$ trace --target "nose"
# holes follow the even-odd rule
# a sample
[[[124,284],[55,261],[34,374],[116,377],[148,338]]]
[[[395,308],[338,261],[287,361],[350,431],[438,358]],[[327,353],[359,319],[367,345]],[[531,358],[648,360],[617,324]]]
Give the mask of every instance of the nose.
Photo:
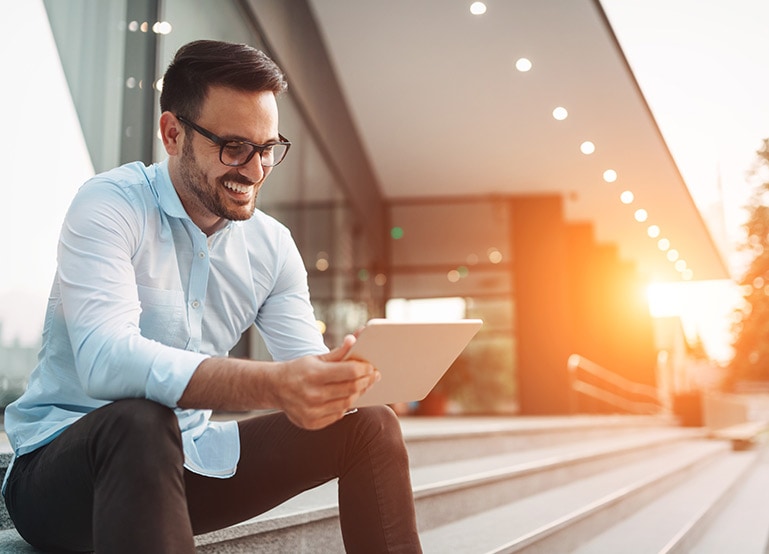
[[[238,172],[252,182],[258,184],[262,182],[270,172],[271,168],[262,166],[260,156],[256,153],[248,163],[237,167]]]

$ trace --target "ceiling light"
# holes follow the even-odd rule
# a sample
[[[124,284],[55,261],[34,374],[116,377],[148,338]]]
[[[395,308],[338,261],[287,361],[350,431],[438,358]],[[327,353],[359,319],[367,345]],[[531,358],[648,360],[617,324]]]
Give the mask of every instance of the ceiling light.
[[[471,14],[476,15],[481,15],[485,13],[487,9],[486,5],[482,2],[478,1],[471,4],[470,9]]]
[[[677,271],[682,272],[687,269],[687,265],[685,261],[686,260],[680,259],[675,262],[674,266]]]
[[[659,236],[661,231],[659,226],[654,224],[648,227],[647,232],[648,236],[651,238],[655,238]]]
[[[553,117],[557,120],[562,121],[560,120],[565,120],[568,116],[568,111],[563,107],[558,106],[554,109],[552,113]]]
[[[662,238],[658,240],[658,248],[663,251],[669,250],[670,246],[670,242],[667,238]]]
[[[669,249],[666,255],[669,261],[673,262],[677,260],[679,258],[679,254],[677,250],[675,249]]]
[[[158,21],[153,24],[152,29],[156,34],[166,35],[171,33],[172,27],[170,23],[166,21]]]
[[[616,181],[618,176],[617,175],[616,171],[612,170],[613,169],[609,169],[605,171],[604,170],[603,177],[604,181],[608,182],[606,183],[611,183]]]
[[[519,58],[515,64],[516,69],[521,72],[527,72],[531,69],[533,64],[529,59],[525,58]]]
[[[644,209],[637,209],[634,214],[634,218],[639,222],[645,222],[648,218],[648,214],[646,210]]]
[[[632,192],[630,191],[625,191],[620,194],[620,199],[623,204],[631,204],[634,200],[634,196]]]
[[[584,141],[580,146],[580,151],[584,154],[588,155],[594,153],[595,151],[595,146],[593,142],[589,141]]]

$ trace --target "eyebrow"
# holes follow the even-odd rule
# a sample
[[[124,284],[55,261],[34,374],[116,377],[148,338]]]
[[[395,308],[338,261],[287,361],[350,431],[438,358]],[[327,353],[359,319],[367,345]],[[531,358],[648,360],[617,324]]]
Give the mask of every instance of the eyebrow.
[[[281,141],[280,137],[275,137],[268,139],[268,142],[262,143],[257,142],[241,136],[235,135],[217,135],[222,139],[228,141],[238,141],[261,146],[264,145],[268,145],[279,142]]]

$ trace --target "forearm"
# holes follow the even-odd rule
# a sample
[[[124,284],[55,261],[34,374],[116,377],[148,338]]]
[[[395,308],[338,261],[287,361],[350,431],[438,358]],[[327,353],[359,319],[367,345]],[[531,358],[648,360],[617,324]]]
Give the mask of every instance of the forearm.
[[[204,359],[193,374],[178,403],[178,407],[230,411],[242,411],[280,407],[273,393],[273,383],[278,363],[229,358],[213,358]]]
[[[379,377],[375,368],[366,362],[344,359],[355,339],[349,335],[342,346],[326,354],[315,356],[306,356],[285,362],[269,362],[224,358],[208,358],[199,364],[177,403],[181,408],[197,408],[236,411],[270,408],[283,410],[292,422],[303,428],[312,429],[321,428],[341,418],[354,403]]]

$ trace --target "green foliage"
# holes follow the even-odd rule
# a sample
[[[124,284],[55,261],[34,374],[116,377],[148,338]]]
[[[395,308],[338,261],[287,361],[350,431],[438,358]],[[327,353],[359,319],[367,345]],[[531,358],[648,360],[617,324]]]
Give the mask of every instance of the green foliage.
[[[728,384],[733,387],[737,383],[747,381],[769,381],[769,139],[765,139],[761,147],[757,152],[757,158],[751,175],[758,183],[748,205],[749,217],[744,226],[747,238],[743,248],[754,256],[740,283],[744,290],[744,306],[738,310],[739,320],[735,327],[734,355],[729,367],[730,373]]]

